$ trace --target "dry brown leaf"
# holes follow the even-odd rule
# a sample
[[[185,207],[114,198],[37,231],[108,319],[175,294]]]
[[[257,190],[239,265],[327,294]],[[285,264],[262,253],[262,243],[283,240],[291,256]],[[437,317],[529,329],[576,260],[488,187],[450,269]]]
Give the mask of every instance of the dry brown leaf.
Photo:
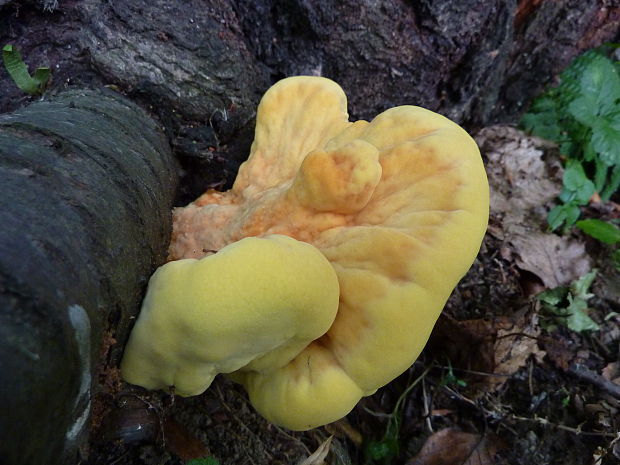
[[[505,375],[511,375],[524,366],[530,356],[534,356],[541,363],[546,353],[539,348],[537,339],[540,334],[540,328],[538,325],[538,315],[534,313],[530,313],[521,317],[514,323],[507,321],[498,329],[494,346],[494,364],[493,373]],[[488,377],[483,380],[488,389],[496,389],[505,383],[507,376],[500,377]]]
[[[545,221],[545,212],[541,207],[555,198],[561,192],[561,168],[557,162],[550,165],[544,161],[545,152],[550,149],[549,144],[541,139],[529,136],[514,127],[497,125],[485,128],[476,136],[476,140],[487,159],[487,170],[491,192],[491,212],[504,215],[504,223],[522,224],[524,220],[530,221],[534,220]],[[537,214],[532,217],[529,210],[535,210]]]
[[[437,360],[448,359],[454,368],[470,369],[482,371],[481,367],[489,367],[492,363],[492,341],[489,336],[489,321],[480,319],[459,321],[444,313],[440,315],[427,345],[429,350]]]
[[[515,232],[510,240],[518,255],[516,262],[520,268],[533,273],[540,278],[547,288],[553,288],[567,284],[590,272],[591,264],[583,243],[552,234],[538,233],[527,233]]]
[[[449,359],[453,367],[488,373],[494,373],[502,376],[481,376],[474,384],[475,389],[474,396],[498,389],[508,380],[510,376],[525,365],[528,359],[532,355],[540,362],[546,353],[538,347],[540,331],[538,324],[538,315],[534,312],[520,312],[511,317],[499,317],[492,320],[481,319],[458,321],[443,315],[438,322],[429,344],[432,351],[440,357],[444,356]]]
[[[167,448],[180,458],[185,461],[198,458],[210,456],[210,452],[206,446],[197,438],[190,433],[184,426],[170,418],[166,418],[163,425],[163,430]]]
[[[323,465],[326,457],[330,450],[330,446],[332,441],[333,436],[330,436],[318,447],[316,451],[307,458],[299,463],[298,465]]]
[[[574,347],[570,347],[564,340],[558,339],[546,338],[544,342],[544,349],[549,359],[559,368],[566,372],[577,357],[576,351]]]
[[[503,446],[498,438],[467,433],[450,428],[438,431],[429,437],[418,454],[407,462],[407,465],[492,465],[496,463],[494,457]]]
[[[600,337],[600,340],[603,345],[614,345],[620,343],[620,315],[611,315],[606,320],[602,329]],[[607,296],[599,295],[597,291],[597,297],[612,301],[613,302],[620,302],[620,290],[619,288],[618,298],[610,299]],[[606,285],[605,281],[606,277],[604,276],[600,279],[601,285],[598,289],[604,289]]]
[[[612,452],[615,457],[620,460],[620,431],[617,436],[612,442],[609,446],[612,446]]]
[[[606,379],[616,384],[620,385],[620,362],[612,362],[605,366],[602,371],[602,376]]]
[[[491,193],[491,214],[494,226],[491,233],[511,246],[515,253],[503,250],[502,257],[514,257],[518,266],[538,276],[548,289],[567,284],[590,271],[591,266],[583,244],[545,232],[547,228],[547,213],[552,206],[562,187],[562,169],[558,161],[557,153],[548,158],[545,153],[553,149],[541,139],[530,137],[515,128],[504,126],[492,126],[481,131],[476,138],[482,152],[487,158],[487,168]]]

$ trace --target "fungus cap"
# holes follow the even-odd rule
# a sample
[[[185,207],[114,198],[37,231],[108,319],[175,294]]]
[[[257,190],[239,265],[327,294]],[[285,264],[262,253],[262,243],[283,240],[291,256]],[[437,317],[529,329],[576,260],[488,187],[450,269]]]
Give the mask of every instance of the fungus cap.
[[[333,322],[304,347],[298,346],[273,360],[267,356],[225,368],[237,370],[231,376],[245,386],[256,409],[272,422],[298,431],[334,421],[348,413],[362,396],[368,396],[406,370],[419,355],[451,291],[471,265],[479,249],[488,221],[489,195],[485,171],[476,143],[463,129],[443,116],[415,106],[401,106],[385,111],[371,121],[348,122],[344,91],[331,80],[315,77],[295,77],[282,80],[267,91],[258,108],[255,138],[249,159],[241,166],[232,190],[225,192],[208,191],[189,206],[175,210],[170,260],[202,258],[207,250],[221,250],[210,261],[236,242],[252,236],[283,235],[312,245],[329,261],[339,284],[339,303]],[[201,371],[191,354],[203,350],[199,336],[193,343],[180,339],[181,350],[172,346],[180,371]],[[170,367],[158,367],[147,357],[140,367],[124,365],[123,376],[132,382],[134,371],[147,370],[160,380],[159,387],[171,382]],[[157,341],[175,317],[152,323],[148,330],[140,330],[142,315],[133,332],[140,331],[140,346]],[[220,286],[185,300],[195,314],[209,306],[203,302],[223,298]],[[217,323],[206,323],[203,341],[219,331]],[[275,283],[261,292],[278,294]],[[242,284],[254,287],[259,284],[246,281]],[[178,390],[196,392],[175,384]],[[257,280],[265,270],[256,269]],[[262,340],[263,335],[254,332],[252,336]]]
[[[167,389],[172,385],[180,396],[191,396],[204,392],[218,373],[231,373],[251,363],[258,368],[283,366],[312,341],[324,334],[333,322],[338,306],[339,287],[335,272],[324,256],[314,247],[286,236],[273,235],[262,238],[246,238],[225,247],[216,254],[200,259],[186,259],[170,262],[158,269],[151,278],[138,321],[130,337],[121,366],[123,377],[129,382],[151,389]]]

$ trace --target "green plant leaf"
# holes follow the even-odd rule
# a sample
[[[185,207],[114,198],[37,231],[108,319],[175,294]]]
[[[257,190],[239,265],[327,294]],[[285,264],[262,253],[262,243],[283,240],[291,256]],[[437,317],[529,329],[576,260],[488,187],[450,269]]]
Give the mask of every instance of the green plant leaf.
[[[559,140],[561,137],[561,127],[559,123],[559,116],[557,110],[557,104],[553,99],[548,97],[537,100],[531,107],[529,112],[524,115],[521,120],[521,125],[529,132],[539,137],[550,140]]]
[[[565,222],[567,227],[572,226],[578,219],[581,213],[580,209],[577,205],[573,204],[565,204],[564,208],[566,212],[566,217]]]
[[[579,228],[585,233],[604,243],[613,244],[620,242],[620,228],[610,223],[596,219],[589,219],[576,222],[576,226]]]
[[[564,141],[559,145],[559,149],[561,154],[569,157],[573,157],[579,153],[579,146],[581,145],[570,139]]]
[[[616,249],[612,254],[612,262],[616,270],[620,271],[620,249]]]
[[[619,189],[620,185],[620,164],[616,164],[613,168],[611,176],[609,181],[604,189],[600,194],[602,200],[605,201],[609,200],[612,195]]]
[[[564,187],[558,196],[560,200],[566,204],[572,202],[575,198],[575,191],[571,190],[568,189]]]
[[[577,332],[581,332],[591,330],[599,330],[599,325],[590,318],[587,313],[588,308],[586,301],[580,298],[576,298],[569,294],[568,298],[569,304],[566,310],[566,324],[569,329]]]
[[[583,300],[587,300],[594,296],[594,294],[589,293],[590,286],[591,286],[598,272],[597,268],[592,270],[592,271],[582,276],[576,280],[571,283],[570,287],[570,291],[574,297]]]
[[[597,158],[597,153],[594,149],[591,142],[591,135],[589,135],[586,142],[584,143],[583,148],[583,158],[585,161],[594,162],[596,163],[600,161],[598,157]]]
[[[597,270],[595,269],[571,283],[570,288],[570,292],[568,296],[568,306],[565,313],[567,327],[572,330],[578,332],[589,330],[599,330],[599,325],[590,318],[587,313],[588,309],[587,300],[594,296],[589,290],[597,274]]]
[[[33,77],[30,76],[26,65],[23,61],[21,56],[17,48],[11,45],[5,45],[3,48],[3,59],[5,67],[15,84],[23,91],[29,94],[34,95],[41,94],[50,77],[50,69],[46,67],[41,67],[36,70]]]
[[[398,441],[391,438],[385,438],[379,441],[371,441],[366,445],[365,450],[367,456],[371,459],[377,461],[384,461],[393,457],[397,455],[399,449],[398,445]]]
[[[585,96],[591,96],[595,101],[598,108],[597,114],[606,115],[613,111],[617,111],[617,102],[620,97],[620,78],[612,61],[602,55],[598,54],[589,64],[585,70],[580,80],[581,93]]]
[[[580,206],[588,203],[597,191],[603,201],[607,201],[620,187],[620,63],[611,61],[606,55],[611,53],[611,47],[607,46],[586,52],[575,59],[559,76],[559,85],[546,91],[531,104],[529,110],[521,120],[521,125],[533,134],[554,140],[558,143],[561,155],[566,158],[562,189],[559,198],[563,205],[558,205],[549,212],[548,221],[552,231],[564,226],[564,232],[577,221],[580,215]]]
[[[554,330],[556,324],[560,323],[575,331],[580,332],[588,330],[599,330],[598,324],[589,317],[587,302],[594,295],[589,290],[597,274],[597,270],[595,269],[571,283],[569,287],[560,287],[548,290],[538,294],[537,298],[541,303],[541,314],[545,319],[541,324],[548,330]]]
[[[555,230],[559,228],[565,222],[566,218],[566,212],[563,205],[558,205],[549,211],[547,218],[548,223],[551,229],[551,230]]]
[[[577,121],[589,127],[593,121],[597,119],[600,108],[596,96],[591,94],[588,94],[580,96],[571,102],[568,107],[569,112]]]
[[[588,203],[593,195],[596,193],[596,189],[594,183],[587,178],[584,183],[576,192],[575,199],[578,205],[584,205]],[[579,215],[575,215],[575,220],[577,219]],[[573,221],[571,224],[575,222]]]
[[[593,131],[592,138],[592,146],[600,157],[601,161],[609,166],[620,165],[620,121],[611,120],[605,117],[601,117],[596,120],[592,127]]]
[[[586,183],[588,179],[586,175],[582,165],[579,161],[575,160],[569,160],[566,165],[563,177],[563,183],[564,187],[570,191],[576,192],[582,188]]]
[[[603,163],[599,158],[594,158],[595,166],[595,172],[594,181],[596,190],[600,193],[605,186],[607,178],[608,168],[607,164]]]
[[[552,231],[555,230],[564,224],[568,227],[572,226],[579,217],[581,213],[580,207],[573,202],[569,202],[555,207],[548,213],[547,220]]]
[[[563,177],[563,191],[560,195],[560,199],[565,203],[574,202],[578,205],[582,205],[587,204],[589,200],[596,191],[594,183],[588,179],[581,163],[576,160],[568,160]],[[575,219],[569,224],[572,224],[579,216],[576,210],[573,208],[566,211],[568,217],[572,217]]]
[[[579,82],[581,94],[593,98],[598,109],[594,115],[605,115],[617,108],[617,100],[620,96],[620,78],[612,61],[604,55],[599,54],[595,54],[584,70]]]
[[[543,303],[551,306],[556,307],[565,300],[568,294],[568,288],[561,285],[560,287],[549,289],[538,294],[536,298]]]
[[[186,461],[186,465],[219,465],[219,461],[216,459],[212,457],[203,457],[205,458],[200,458],[192,459],[187,462]]]

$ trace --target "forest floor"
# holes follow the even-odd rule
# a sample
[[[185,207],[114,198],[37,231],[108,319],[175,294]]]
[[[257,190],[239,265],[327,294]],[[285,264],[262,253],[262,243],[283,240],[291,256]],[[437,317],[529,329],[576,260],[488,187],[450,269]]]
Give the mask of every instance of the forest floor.
[[[323,463],[334,465],[448,465],[529,464],[606,465],[620,462],[620,274],[610,261],[609,248],[574,230],[561,234],[549,232],[545,218],[561,188],[562,171],[557,150],[547,142],[526,136],[515,128],[500,126],[483,129],[476,137],[486,163],[492,195],[490,226],[477,260],[451,296],[424,352],[415,364],[401,376],[360,403],[344,420],[304,433],[292,433],[270,424],[254,411],[242,389],[222,376],[201,397],[181,398],[131,387],[121,383],[113,369],[101,373],[104,389],[97,399],[89,451],[84,451],[89,465],[179,465],[200,457],[214,457],[220,465],[317,465]],[[620,218],[620,205],[592,203],[583,210],[583,218]]]

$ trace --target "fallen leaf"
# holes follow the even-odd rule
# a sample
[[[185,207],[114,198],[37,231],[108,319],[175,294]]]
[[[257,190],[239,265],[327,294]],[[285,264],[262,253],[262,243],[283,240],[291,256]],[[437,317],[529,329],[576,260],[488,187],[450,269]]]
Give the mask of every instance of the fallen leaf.
[[[539,348],[537,339],[540,334],[540,329],[538,325],[538,315],[535,313],[530,313],[522,316],[513,322],[505,321],[498,330],[494,346],[494,361],[495,365],[492,372],[498,374],[507,375],[500,377],[487,377],[482,381],[486,386],[487,390],[495,390],[505,383],[509,376],[516,372],[525,365],[530,356],[534,356],[540,363],[546,353]]]
[[[607,345],[618,344],[620,341],[620,315],[615,314],[611,314],[608,319],[606,317],[604,324],[604,328],[600,335],[600,340],[603,345]],[[602,276],[600,280],[604,282],[606,276]],[[620,302],[620,298],[612,301],[616,301]],[[597,293],[597,297],[604,298],[601,296]]]
[[[531,355],[541,362],[546,353],[538,347],[538,339],[540,332],[537,312],[521,311],[510,317],[498,317],[492,320],[480,319],[458,321],[445,315],[440,318],[429,342],[432,351],[439,357],[443,356],[449,360],[452,367],[499,375],[499,376],[488,375],[476,377],[476,382],[472,383],[474,397],[499,388],[508,380],[510,376],[525,365]]]
[[[444,313],[439,317],[427,344],[429,350],[438,360],[447,359],[454,368],[478,370],[482,367],[492,366],[492,341],[489,336],[488,329],[491,321],[479,319],[459,321]]]
[[[487,160],[486,166],[491,190],[491,211],[503,215],[504,223],[521,224],[524,219],[530,222],[534,220],[545,221],[546,215],[541,206],[554,200],[561,191],[562,181],[562,169],[558,162],[549,163],[545,159],[545,153],[554,147],[540,138],[532,137],[513,127],[500,125],[485,128],[476,135],[476,140]],[[537,210],[532,218],[530,210]],[[556,160],[556,157],[548,157]]]
[[[610,445],[613,446],[612,451],[615,457],[620,460],[620,431]]]
[[[562,339],[554,339],[549,337],[544,339],[544,349],[548,357],[556,366],[564,371],[568,371],[569,367],[573,363],[577,356],[575,349],[571,347]]]
[[[602,376],[606,379],[616,384],[620,385],[620,362],[612,362],[605,366],[602,371]]]
[[[144,405],[136,404],[140,407],[134,408],[131,404],[126,408],[119,408],[109,411],[100,421],[100,428],[98,429],[94,440],[104,442],[111,442],[120,440],[128,444],[144,441],[152,441],[156,438],[160,428],[160,420],[154,409],[145,408]]]
[[[553,288],[573,281],[588,272],[591,266],[583,244],[545,232],[548,227],[547,216],[562,188],[562,170],[556,148],[541,139],[529,136],[515,128],[498,125],[483,129],[476,137],[482,153],[486,156],[491,199],[492,234],[504,242],[501,255],[506,259],[514,258],[518,267],[536,275],[547,288]],[[509,243],[515,253],[510,253],[506,248]],[[550,157],[546,153],[556,150]]]
[[[307,458],[299,463],[298,465],[323,465],[326,457],[330,450],[330,446],[332,441],[333,436],[330,436],[318,447],[316,451]]]
[[[166,445],[169,450],[185,461],[206,457],[211,455],[209,450],[199,439],[194,436],[181,424],[170,418],[166,418],[163,424],[163,432]]]
[[[495,461],[495,454],[504,447],[498,438],[486,435],[482,436],[464,432],[451,428],[438,431],[429,437],[417,455],[408,461],[405,465],[494,465]]]
[[[516,230],[509,240],[513,246],[518,256],[516,262],[518,267],[533,273],[540,278],[547,288],[553,288],[567,284],[588,273],[591,268],[590,260],[583,243],[551,234],[537,232],[527,233]]]

